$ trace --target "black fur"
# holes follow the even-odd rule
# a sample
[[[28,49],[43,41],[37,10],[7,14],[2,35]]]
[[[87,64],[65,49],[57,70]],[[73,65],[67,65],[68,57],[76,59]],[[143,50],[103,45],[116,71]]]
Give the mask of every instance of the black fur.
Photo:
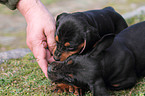
[[[83,89],[87,87],[92,91],[93,95],[94,96],[105,96],[109,95],[107,91],[107,88],[115,90],[119,90],[123,89],[130,88],[135,85],[138,77],[145,76],[145,22],[142,22],[127,28],[119,33],[118,35],[108,34],[106,35],[98,41],[95,48],[91,51],[84,55],[75,55],[71,56],[64,61],[62,62],[58,62],[56,61],[49,65],[48,70],[48,75],[50,79],[54,82],[61,83],[61,82],[72,85],[75,85]]]
[[[57,43],[57,47],[53,55],[55,60],[60,60],[61,56],[63,53],[64,52],[71,52],[77,50],[79,45],[85,42],[86,43],[84,47],[86,47],[83,49],[85,49],[82,54],[87,52],[88,50],[92,50],[93,45],[102,37],[106,34],[110,33],[114,33],[116,34],[128,27],[126,22],[122,16],[118,13],[111,7],[106,7],[106,8],[99,10],[92,10],[83,12],[69,13],[63,13],[58,16],[56,22],[56,31],[55,35],[59,37],[59,42],[55,42]],[[67,42],[70,42],[70,46],[65,46],[63,45]],[[79,50],[81,51],[75,52],[78,53],[83,50]]]

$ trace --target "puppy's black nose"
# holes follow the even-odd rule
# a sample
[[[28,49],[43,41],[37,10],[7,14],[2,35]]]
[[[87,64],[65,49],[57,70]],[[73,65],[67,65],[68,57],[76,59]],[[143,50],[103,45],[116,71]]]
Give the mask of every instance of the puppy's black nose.
[[[51,72],[53,67],[50,65],[49,64],[47,71],[49,74]]]

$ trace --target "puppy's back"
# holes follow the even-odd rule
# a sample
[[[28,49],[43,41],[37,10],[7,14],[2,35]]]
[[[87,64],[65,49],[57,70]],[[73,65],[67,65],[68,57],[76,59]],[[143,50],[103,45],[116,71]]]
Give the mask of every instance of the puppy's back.
[[[130,28],[128,28],[124,30],[119,34],[116,37],[116,39],[120,40],[133,54],[133,56],[135,59],[136,66],[135,66],[137,70],[137,74],[140,75],[144,75],[145,77],[145,21],[143,22],[141,22],[129,27]]]

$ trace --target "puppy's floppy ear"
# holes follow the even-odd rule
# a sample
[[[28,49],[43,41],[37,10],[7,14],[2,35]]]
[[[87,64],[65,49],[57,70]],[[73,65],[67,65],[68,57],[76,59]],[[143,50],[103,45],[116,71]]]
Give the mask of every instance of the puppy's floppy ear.
[[[69,13],[63,13],[59,15],[58,15],[56,19],[56,29],[59,25],[59,21],[61,21],[59,19],[64,17]]]
[[[112,34],[108,34],[104,36],[99,40],[95,46],[95,48],[91,51],[90,55],[95,56],[101,53],[102,51],[111,46],[114,40],[115,36],[115,34],[111,33]]]
[[[56,21],[57,21],[61,18],[67,15],[69,13],[61,13],[61,14],[57,16]]]
[[[84,38],[84,46],[81,52],[82,53],[88,51],[86,50],[91,50],[93,46],[96,42],[97,41],[101,38],[100,37],[97,29],[91,26],[89,26],[85,34],[83,35],[85,35]]]

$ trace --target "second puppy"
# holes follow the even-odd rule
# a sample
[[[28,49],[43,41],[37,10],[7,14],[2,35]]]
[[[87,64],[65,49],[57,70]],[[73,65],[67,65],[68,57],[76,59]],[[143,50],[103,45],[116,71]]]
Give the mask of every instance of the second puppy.
[[[106,7],[106,8],[99,10],[92,10],[83,12],[69,13],[63,13],[58,16],[56,22],[56,30],[55,37],[57,46],[56,47],[53,52],[54,58],[55,60],[59,60],[62,61],[73,54],[83,54],[92,49],[93,45],[102,37],[106,34],[110,33],[114,33],[116,34],[118,33],[127,27],[128,27],[127,24],[122,16],[118,13],[111,7]]]

